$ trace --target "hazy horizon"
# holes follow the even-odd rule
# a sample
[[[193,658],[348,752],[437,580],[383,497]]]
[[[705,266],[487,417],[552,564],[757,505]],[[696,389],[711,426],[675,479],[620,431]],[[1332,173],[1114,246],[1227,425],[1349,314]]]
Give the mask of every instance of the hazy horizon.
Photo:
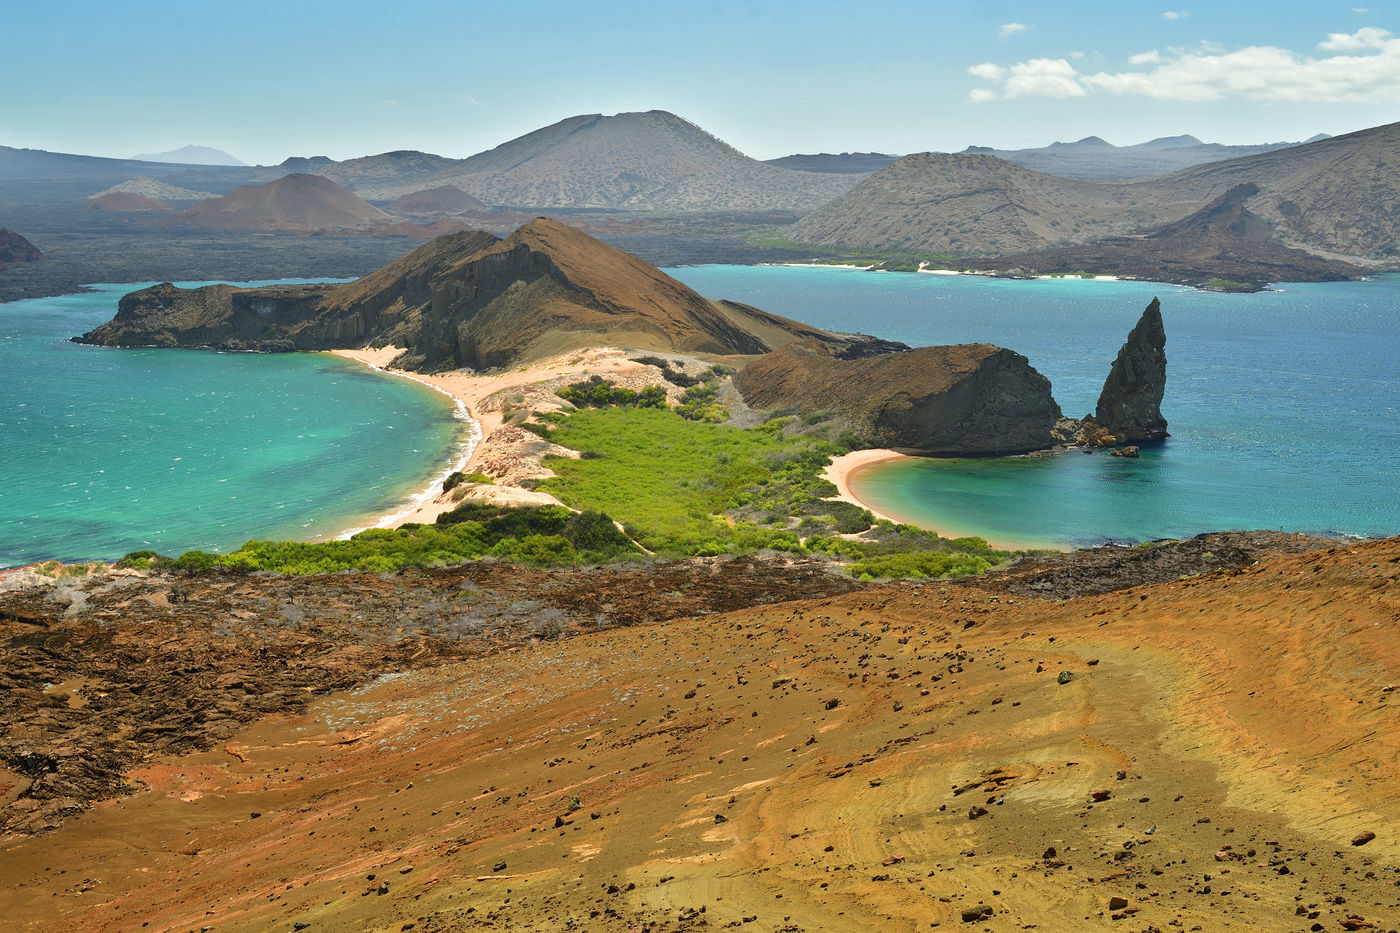
[[[460,159],[576,114],[660,110],[676,113],[756,159],[799,153],[959,151],[971,144],[1013,150],[1097,135],[1118,146],[1182,134],[1228,145],[1304,140],[1318,133],[1337,135],[1400,119],[1400,19],[1393,6],[1321,8],[1318,4],[1245,2],[1200,9],[1091,3],[894,3],[856,19],[839,3],[756,6],[719,1],[700,13],[616,0],[581,6],[536,0],[503,8],[420,0],[387,9],[364,0],[275,5],[259,0],[241,5],[242,18],[230,21],[227,12],[152,0],[115,5],[80,0],[60,8],[40,5],[10,12],[0,48],[29,91],[0,113],[0,145],[121,158],[197,145],[220,149],[245,162],[272,166],[291,156],[325,155],[338,160],[409,148]]]

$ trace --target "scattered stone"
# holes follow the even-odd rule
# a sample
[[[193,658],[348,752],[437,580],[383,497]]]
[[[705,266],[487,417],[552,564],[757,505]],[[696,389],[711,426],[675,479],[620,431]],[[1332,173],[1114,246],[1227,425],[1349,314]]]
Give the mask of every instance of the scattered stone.
[[[723,814],[718,812],[714,814],[714,823],[717,824],[728,823],[728,818]]]
[[[961,910],[961,917],[963,923],[975,922],[988,919],[994,915],[993,908],[988,905],[980,905],[975,907],[965,908]]]
[[[1109,909],[1113,911],[1121,910],[1127,907],[1129,903],[1127,899],[1121,896],[1112,896],[1109,901]]]
[[[1073,673],[1067,670],[1061,670],[1057,677],[1057,684],[1064,685],[1070,683],[1073,678]]]
[[[1091,792],[1090,796],[1093,801],[1100,802],[1107,800],[1111,796],[1111,792],[1106,789],[1099,789]]]
[[[1376,834],[1372,831],[1366,830],[1354,837],[1351,841],[1351,845],[1356,846],[1363,846],[1376,838]]]
[[[975,820],[982,816],[986,815],[989,811],[981,806],[972,806],[968,812],[968,816],[969,820]]]
[[[830,710],[837,708],[839,706],[840,700],[836,698],[832,698],[825,701],[824,708]]]
[[[503,861],[494,864],[492,869],[493,873],[497,873],[503,871],[507,868],[507,863]]]

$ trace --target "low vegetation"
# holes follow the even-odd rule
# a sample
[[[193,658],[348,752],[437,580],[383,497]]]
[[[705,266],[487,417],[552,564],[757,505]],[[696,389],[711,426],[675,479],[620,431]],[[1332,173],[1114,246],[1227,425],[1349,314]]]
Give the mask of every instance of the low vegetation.
[[[345,540],[310,543],[251,541],[226,556],[193,550],[173,560],[150,551],[133,552],[120,562],[127,567],[298,574],[426,568],[485,558],[549,567],[598,564],[645,557],[676,558],[767,552],[826,557],[848,563],[849,572],[863,579],[895,577],[946,579],[980,573],[1010,557],[979,538],[946,539],[925,530],[874,519],[869,511],[834,497],[838,491],[822,474],[830,459],[850,450],[845,440],[828,440],[823,418],[776,417],[750,430],[721,424],[729,416],[718,399],[718,384],[726,372],[716,366],[687,388],[676,408],[666,408],[664,391],[632,391],[597,377],[562,388],[558,394],[575,405],[575,411],[543,413],[521,425],[582,456],[546,460],[556,476],[539,484],[569,506],[504,507],[465,500],[430,525],[411,524],[398,529],[370,529]],[[444,484],[448,489],[489,479],[475,474],[455,474]]]

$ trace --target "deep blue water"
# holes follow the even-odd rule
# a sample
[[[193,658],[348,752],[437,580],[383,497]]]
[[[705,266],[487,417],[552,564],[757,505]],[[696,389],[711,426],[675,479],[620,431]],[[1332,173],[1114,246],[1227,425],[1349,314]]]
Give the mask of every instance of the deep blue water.
[[[1061,279],[1024,281],[824,268],[701,266],[667,271],[710,298],[729,298],[827,328],[868,333],[917,345],[987,341],[1019,351],[1049,379],[1067,416],[1091,412],[1115,354],[1149,300],[1160,296],[1167,335],[1168,381],[1163,407],[1173,437],[1135,461],[1074,452],[1050,457],[977,460],[909,460],[869,468],[856,476],[857,491],[871,506],[907,521],[951,533],[975,533],[1006,543],[1069,544],[1184,536],[1211,530],[1262,528],[1369,535],[1400,534],[1400,485],[1395,457],[1400,451],[1400,276],[1353,283],[1289,284],[1256,294],[1225,295],[1153,283]]]
[[[140,285],[102,285],[93,293],[0,304],[0,567],[47,559],[110,559],[144,547],[175,556],[193,547],[225,552],[254,537],[308,539],[342,532],[368,516],[395,510],[453,460],[463,427],[448,399],[422,386],[322,354],[250,355],[162,349],[119,350],[72,345],[68,339],[110,319],[120,296]]]

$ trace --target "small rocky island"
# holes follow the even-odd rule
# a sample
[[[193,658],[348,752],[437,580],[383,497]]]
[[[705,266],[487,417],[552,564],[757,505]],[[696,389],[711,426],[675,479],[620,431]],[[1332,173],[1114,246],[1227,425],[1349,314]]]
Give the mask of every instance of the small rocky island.
[[[165,283],[123,296],[114,319],[75,340],[98,345],[192,347],[266,352],[391,346],[403,348],[393,367],[426,372],[460,368],[491,370],[520,366],[565,351],[607,345],[696,356],[734,365],[734,389],[750,409],[829,415],[830,428],[854,436],[858,445],[948,456],[993,456],[1033,452],[1076,443],[1105,447],[1164,438],[1167,428],[1159,408],[1165,383],[1165,336],[1157,300],[1148,307],[1113,365],[1095,414],[1081,420],[1065,418],[1046,378],[1020,353],[987,344],[914,348],[864,335],[826,331],[734,302],[707,299],[648,264],[562,223],[540,218],[503,239],[478,231],[443,235],[356,282],[242,289],[223,284],[187,290]]]

